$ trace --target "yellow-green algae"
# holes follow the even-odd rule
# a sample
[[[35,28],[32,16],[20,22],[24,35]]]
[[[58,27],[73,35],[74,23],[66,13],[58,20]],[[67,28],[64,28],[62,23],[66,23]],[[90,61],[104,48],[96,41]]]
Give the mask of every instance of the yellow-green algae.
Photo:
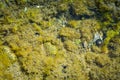
[[[119,65],[120,59],[120,48],[119,50],[120,44],[120,23],[119,18],[120,20],[119,13],[120,13],[119,9],[119,0],[94,0],[90,1],[86,0],[60,0],[56,1],[52,0],[49,1],[45,0],[17,0],[13,1],[7,0],[0,0],[0,79],[3,80],[61,80],[116,80],[120,79],[119,75],[120,63]],[[94,44],[92,45],[90,50],[86,51],[82,46],[82,44],[85,40],[89,44],[93,39],[94,35],[98,30],[98,32],[102,31],[104,36],[103,44],[99,47]],[[62,18],[64,16],[67,21],[65,24]],[[35,7],[39,4],[39,8]],[[116,9],[113,8],[116,7]],[[24,9],[27,8],[27,10]]]

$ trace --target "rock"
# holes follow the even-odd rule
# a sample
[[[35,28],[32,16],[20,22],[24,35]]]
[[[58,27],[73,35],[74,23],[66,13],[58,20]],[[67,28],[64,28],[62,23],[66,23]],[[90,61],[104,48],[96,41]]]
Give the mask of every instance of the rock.
[[[94,35],[93,43],[94,42],[95,42],[99,39],[103,40],[102,39],[102,37],[97,31]]]
[[[96,42],[97,47],[98,46],[102,45],[102,40],[101,39],[97,39]]]

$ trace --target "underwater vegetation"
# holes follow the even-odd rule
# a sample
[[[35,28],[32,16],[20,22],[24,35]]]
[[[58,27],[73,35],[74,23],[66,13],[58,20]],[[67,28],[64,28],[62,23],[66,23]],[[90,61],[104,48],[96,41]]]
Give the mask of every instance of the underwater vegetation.
[[[60,0],[0,0],[0,80],[119,80],[120,78],[120,21],[120,1],[118,0]]]

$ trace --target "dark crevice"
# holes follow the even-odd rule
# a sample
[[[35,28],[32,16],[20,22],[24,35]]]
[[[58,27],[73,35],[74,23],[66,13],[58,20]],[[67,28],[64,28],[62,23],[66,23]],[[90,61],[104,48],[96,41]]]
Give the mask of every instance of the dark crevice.
[[[65,42],[66,41],[66,37],[64,36],[62,36],[58,35],[57,38],[58,38],[63,42]]]
[[[69,13],[72,18],[73,19],[78,20],[82,20],[84,18],[85,19],[89,19],[94,17],[96,15],[90,15],[84,14],[80,15],[76,15],[74,7],[71,5],[73,4],[69,5],[70,9],[69,7]]]
[[[57,14],[53,17],[60,18],[60,16],[64,15],[65,13],[65,11],[57,11]]]
[[[0,14],[0,18],[3,18],[4,16],[4,14]]]
[[[98,14],[96,15],[89,15],[87,14],[77,15],[74,8],[72,4],[69,4],[69,9],[66,11],[59,11],[58,9],[57,14],[54,15],[54,17],[59,18],[63,15],[68,19],[80,20],[85,19],[89,19],[95,17],[99,14],[94,8],[93,11],[96,13],[94,14]],[[91,11],[92,11],[93,10],[91,10]]]
[[[35,32],[35,36],[40,36],[40,33],[39,32]]]
[[[45,73],[43,73],[43,80],[47,80],[46,79],[48,75]]]
[[[76,16],[75,10],[74,9],[72,5],[69,5],[69,12],[72,18],[75,18]]]

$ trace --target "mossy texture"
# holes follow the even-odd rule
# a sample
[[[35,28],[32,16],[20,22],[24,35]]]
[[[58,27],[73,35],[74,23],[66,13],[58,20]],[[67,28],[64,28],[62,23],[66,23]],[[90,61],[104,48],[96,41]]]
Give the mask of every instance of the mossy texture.
[[[119,80],[120,78],[119,74],[120,64],[120,48],[119,50],[120,44],[120,11],[119,7],[120,0],[0,0],[0,80]],[[100,33],[101,37],[102,37],[101,41],[101,45],[99,46],[93,41],[96,33]]]

